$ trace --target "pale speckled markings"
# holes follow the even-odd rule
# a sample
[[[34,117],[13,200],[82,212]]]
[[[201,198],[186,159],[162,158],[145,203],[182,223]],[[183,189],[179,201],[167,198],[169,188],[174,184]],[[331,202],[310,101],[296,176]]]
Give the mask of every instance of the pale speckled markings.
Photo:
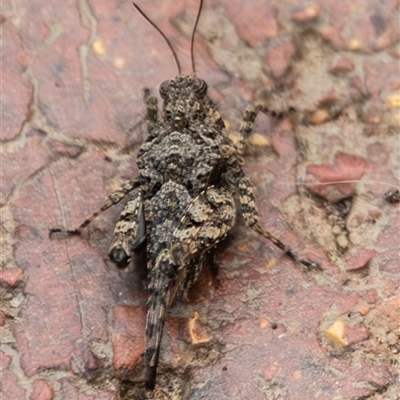
[[[224,239],[234,224],[236,211],[234,201],[232,194],[223,188],[219,188],[212,186],[200,194],[192,203],[182,219],[179,226],[174,233],[171,252],[175,265],[181,266],[189,263],[194,259],[201,257],[208,251]]]

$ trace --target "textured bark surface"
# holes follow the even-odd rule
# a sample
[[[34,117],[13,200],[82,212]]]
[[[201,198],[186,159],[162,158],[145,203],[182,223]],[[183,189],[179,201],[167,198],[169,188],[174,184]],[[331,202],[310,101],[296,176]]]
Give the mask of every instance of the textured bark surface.
[[[210,0],[205,3],[196,38],[195,55],[198,76],[208,81],[209,93],[234,133],[248,102],[261,101],[277,112],[293,110],[279,119],[260,115],[245,168],[255,185],[263,226],[297,251],[321,263],[321,271],[307,271],[245,227],[240,217],[229,239],[217,250],[220,286],[215,286],[211,272],[206,270],[191,292],[189,302],[177,302],[166,322],[157,389],[152,396],[158,399],[395,399],[397,394],[400,304],[399,293],[399,205],[387,203],[382,195],[399,181],[399,7],[397,1],[226,1]],[[148,397],[142,389],[145,317],[146,313],[145,264],[139,256],[126,271],[119,271],[104,259],[122,204],[101,215],[80,237],[49,241],[48,229],[56,227],[76,228],[121,182],[137,175],[135,155],[146,134],[143,88],[157,93],[159,83],[177,75],[173,58],[159,34],[135,11],[129,1],[106,1],[4,0],[2,6],[2,67],[1,241],[0,390],[6,399],[139,399]],[[138,3],[174,43],[185,73],[190,73],[190,35],[198,5],[196,1],[162,0]],[[361,180],[361,182],[325,185],[320,183]]]

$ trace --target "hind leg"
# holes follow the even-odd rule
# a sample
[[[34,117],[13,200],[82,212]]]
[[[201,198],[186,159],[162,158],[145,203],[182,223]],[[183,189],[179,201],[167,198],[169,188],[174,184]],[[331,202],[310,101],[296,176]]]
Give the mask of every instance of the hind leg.
[[[298,258],[290,248],[269,232],[264,230],[259,223],[259,215],[256,203],[252,184],[241,168],[241,163],[239,158],[234,159],[232,156],[232,161],[229,166],[228,171],[224,174],[224,179],[228,185],[234,185],[238,190],[242,212],[246,225],[259,234],[273,243],[293,259],[301,263],[309,268],[318,268],[318,265],[306,259]],[[269,113],[268,109],[260,105],[254,104],[250,104],[246,109],[244,115],[239,131],[241,138],[238,146],[241,153],[244,149],[246,141],[253,129],[255,120],[259,111]],[[278,117],[282,114],[277,114]],[[271,114],[276,115],[276,113]]]
[[[252,186],[249,180],[245,174],[242,171],[238,178],[239,199],[242,209],[243,216],[246,224],[248,226],[254,231],[270,241],[276,246],[285,252],[290,257],[296,261],[301,263],[308,268],[313,269],[318,268],[318,265],[306,259],[297,257],[290,247],[286,245],[269,232],[264,230],[259,223],[259,215]]]

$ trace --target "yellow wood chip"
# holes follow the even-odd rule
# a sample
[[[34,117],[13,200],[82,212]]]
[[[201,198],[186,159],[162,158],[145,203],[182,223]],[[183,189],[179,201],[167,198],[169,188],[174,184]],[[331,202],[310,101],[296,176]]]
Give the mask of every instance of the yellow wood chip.
[[[346,326],[346,323],[342,320],[338,319],[331,325],[326,329],[324,333],[326,337],[332,341],[335,345],[340,346],[347,346],[348,342],[344,336],[344,330]]]

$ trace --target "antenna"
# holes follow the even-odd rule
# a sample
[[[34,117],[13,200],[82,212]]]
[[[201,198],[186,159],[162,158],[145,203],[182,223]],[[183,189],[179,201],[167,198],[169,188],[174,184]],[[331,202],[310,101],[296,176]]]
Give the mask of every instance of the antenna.
[[[200,0],[200,3],[198,12],[197,16],[193,30],[191,40],[191,55],[192,67],[193,75],[195,75],[196,74],[194,58],[194,51],[193,53],[194,45],[194,39],[196,30],[200,17],[203,4],[203,0]]]
[[[178,70],[180,76],[181,74],[181,67],[177,56],[169,40],[166,36],[156,24],[142,11],[136,3],[132,2],[133,5],[142,16],[159,32],[166,42],[171,50],[175,60]],[[199,14],[196,22],[195,29],[196,27],[197,23],[199,16]],[[200,8],[201,10],[202,0],[201,2]],[[193,56],[192,58],[192,63],[193,61]],[[194,36],[194,31],[193,34]],[[193,41],[193,36],[192,39]],[[193,43],[192,46],[193,48]]]

